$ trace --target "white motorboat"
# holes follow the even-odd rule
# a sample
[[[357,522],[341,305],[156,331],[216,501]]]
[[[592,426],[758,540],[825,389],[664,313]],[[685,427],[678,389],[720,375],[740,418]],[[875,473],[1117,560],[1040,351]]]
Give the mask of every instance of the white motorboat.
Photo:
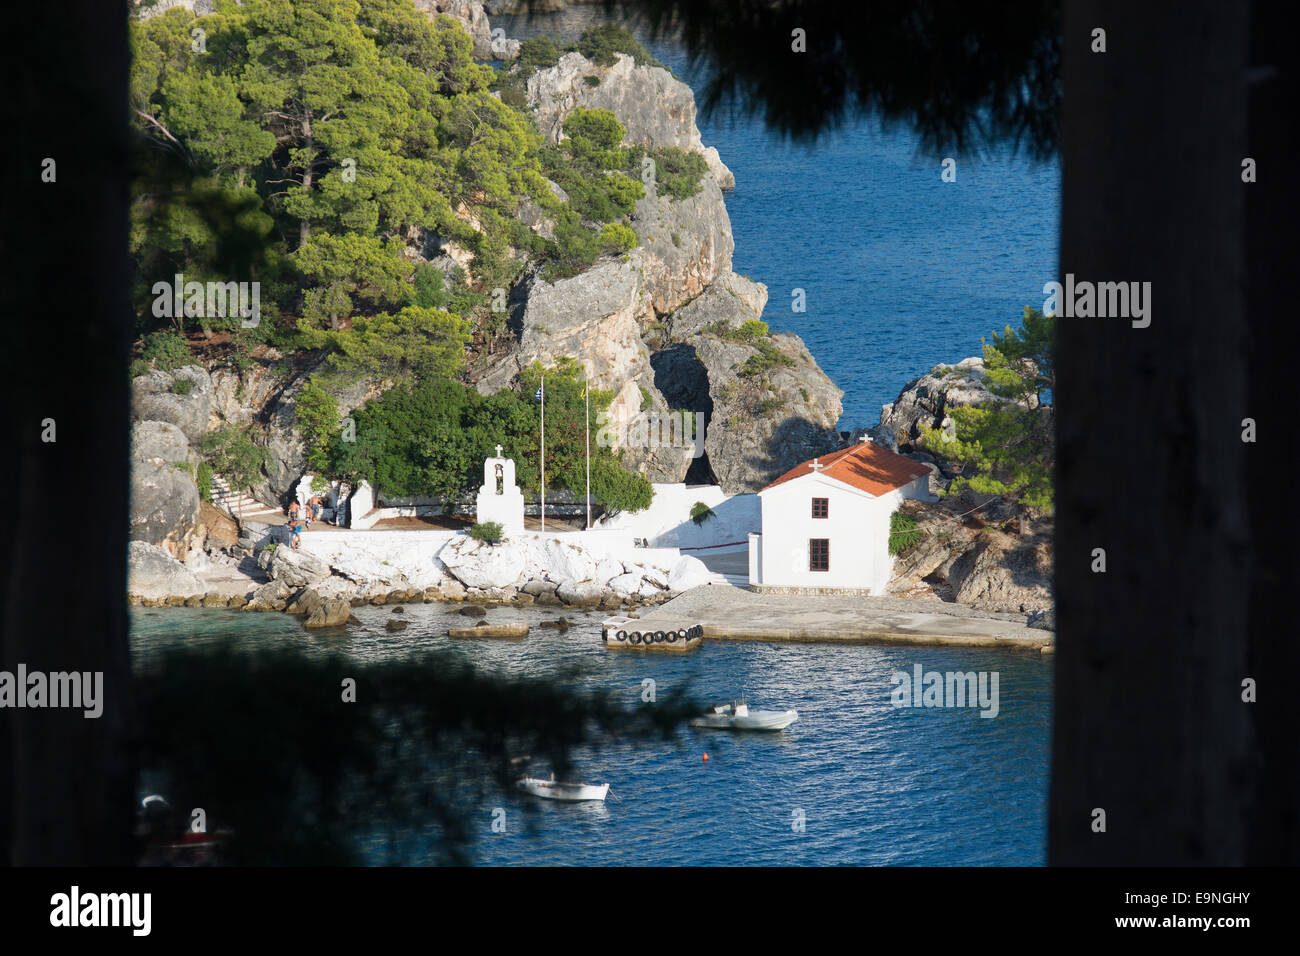
[[[711,712],[690,721],[691,726],[697,727],[721,729],[780,731],[787,727],[799,718],[796,710],[777,711],[751,711],[745,702],[741,701],[736,703],[716,706]]]
[[[568,782],[556,782],[553,777],[549,781],[536,778],[524,778],[518,781],[518,787],[523,791],[542,798],[565,801],[604,801],[610,788],[610,784],[592,785]]]

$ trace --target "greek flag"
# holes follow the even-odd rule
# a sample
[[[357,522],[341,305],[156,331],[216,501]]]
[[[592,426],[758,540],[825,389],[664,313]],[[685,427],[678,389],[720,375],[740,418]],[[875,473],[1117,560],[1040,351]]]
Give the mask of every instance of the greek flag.
[[[534,396],[534,401],[541,401],[543,394],[542,386],[539,387]]]

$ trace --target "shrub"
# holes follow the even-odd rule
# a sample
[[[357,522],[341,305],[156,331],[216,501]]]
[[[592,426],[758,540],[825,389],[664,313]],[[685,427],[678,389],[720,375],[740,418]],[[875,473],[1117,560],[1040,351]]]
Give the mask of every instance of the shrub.
[[[622,53],[632,56],[636,64],[667,68],[646,49],[624,25],[612,23],[608,23],[597,26],[593,26],[584,31],[573,48],[589,60],[604,66],[612,65],[616,60],[615,54]]]
[[[655,147],[651,155],[655,163],[656,192],[662,196],[667,195],[678,201],[689,198],[699,193],[703,176],[707,169],[707,164],[702,155],[676,146]]]
[[[521,43],[518,56],[514,65],[520,76],[526,77],[538,70],[551,68],[558,64],[561,54],[561,50],[550,36],[543,35],[527,39]]]
[[[503,538],[504,530],[501,522],[482,522],[474,524],[469,530],[469,535],[475,539],[493,545],[497,543]]]
[[[145,337],[142,358],[156,368],[168,371],[191,363],[192,359],[187,340],[178,333],[170,331],[160,331]]]
[[[256,444],[249,433],[230,424],[206,434],[200,443],[199,452],[212,470],[223,475],[229,482],[233,491],[250,487],[267,460],[267,449]]]
[[[178,395],[187,395],[192,391],[193,383],[190,379],[177,378],[173,383],[171,388],[171,392]]]
[[[146,375],[150,372],[151,368],[148,362],[142,359],[135,359],[130,364],[129,371],[129,375],[131,379],[144,375]]]
[[[716,517],[716,513],[706,504],[702,502],[696,502],[692,507],[690,511],[691,520],[698,526],[702,526],[705,521]]]
[[[648,508],[653,499],[653,487],[644,475],[624,469],[615,460],[592,456],[591,479],[593,496],[611,512],[634,512]]]
[[[213,470],[206,461],[202,461],[198,464],[196,478],[196,484],[201,500],[210,502],[212,501],[211,492],[211,482]]]
[[[599,238],[605,251],[612,253],[624,253],[629,251],[637,245],[637,237],[635,231],[629,227],[620,223],[608,223],[600,231]]]
[[[912,517],[901,511],[895,511],[890,517],[890,532],[888,545],[889,553],[895,556],[903,554],[919,542],[923,534]]]
[[[446,307],[450,298],[445,286],[443,271],[430,263],[422,263],[416,267],[414,278],[414,304],[422,308],[429,309],[442,309]]]

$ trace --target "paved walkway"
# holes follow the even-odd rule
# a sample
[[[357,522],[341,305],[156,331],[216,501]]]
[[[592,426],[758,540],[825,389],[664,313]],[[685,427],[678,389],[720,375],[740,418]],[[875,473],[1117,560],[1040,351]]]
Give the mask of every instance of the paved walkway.
[[[706,640],[745,640],[811,642],[842,642],[1021,647],[1030,650],[1053,646],[1054,633],[1026,627],[1024,615],[979,611],[937,601],[894,598],[809,596],[761,594],[723,584],[712,584],[694,589],[657,608],[647,610],[640,619],[644,628],[669,630],[701,623]]]

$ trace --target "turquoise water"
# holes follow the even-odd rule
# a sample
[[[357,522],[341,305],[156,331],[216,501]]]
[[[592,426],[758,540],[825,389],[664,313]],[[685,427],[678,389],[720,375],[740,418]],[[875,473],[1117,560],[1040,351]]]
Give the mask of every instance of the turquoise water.
[[[711,644],[682,656],[605,651],[595,614],[564,634],[536,628],[525,642],[453,641],[443,635],[448,624],[465,624],[450,605],[406,605],[407,630],[391,634],[382,628],[392,609],[357,608],[362,624],[345,632],[311,633],[287,615],[177,609],[132,609],[132,655],[138,663],[171,642],[234,642],[251,649],[278,643],[325,651],[340,650],[365,661],[454,646],[477,664],[518,675],[539,675],[570,661],[589,665],[587,680],[624,696],[628,707],[642,706],[643,681],[651,679],[659,700],[688,686],[696,699],[720,702],[743,692],[755,709],[798,709],[801,719],[781,734],[748,734],[687,729],[676,742],[642,742],[575,754],[584,781],[610,783],[614,798],[602,805],[537,802],[530,819],[516,794],[500,794],[466,812],[482,821],[474,859],[488,865],[1040,865],[1044,861],[1052,666],[1035,654],[1014,651],[749,643]],[[893,708],[891,674],[919,664],[926,670],[997,671],[1001,712],[990,720],[973,708]],[[490,609],[488,620],[543,620],[548,611]],[[433,847],[406,846],[414,862],[432,862]],[[506,833],[491,832],[494,808],[506,813]],[[375,846],[372,859],[382,863],[382,848]],[[802,812],[803,831],[793,826]]]

